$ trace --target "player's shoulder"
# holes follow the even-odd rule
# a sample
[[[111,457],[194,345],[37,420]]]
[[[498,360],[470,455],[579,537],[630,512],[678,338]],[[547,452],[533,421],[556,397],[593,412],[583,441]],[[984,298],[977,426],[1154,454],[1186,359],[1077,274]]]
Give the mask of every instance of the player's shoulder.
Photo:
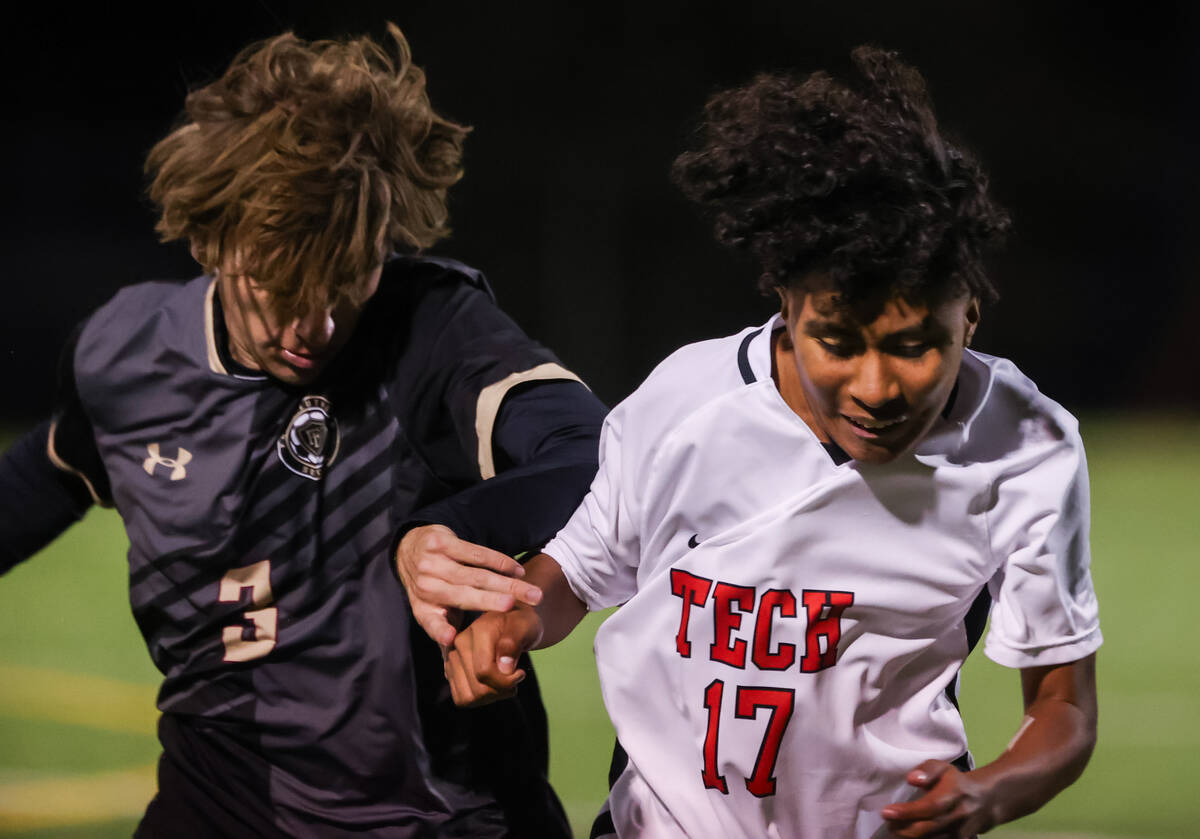
[[[76,351],[77,357],[88,361],[90,367],[100,368],[133,349],[144,350],[153,337],[180,336],[187,333],[186,322],[201,326],[205,315],[204,300],[213,278],[202,276],[191,280],[163,280],[143,282],[124,287],[86,319],[80,331]]]
[[[679,427],[690,416],[728,398],[735,398],[742,389],[757,383],[759,377],[752,371],[748,360],[752,343],[760,339],[769,345],[769,330],[763,326],[750,326],[732,335],[698,341],[680,347],[658,364],[642,383],[619,407],[627,422],[648,429],[655,428],[665,430]]]
[[[1077,419],[1059,403],[1042,392],[1033,380],[1008,359],[968,350],[964,357],[959,383],[959,396],[951,415],[962,425],[965,451],[971,459],[1000,461],[1025,459],[1032,453],[1067,449],[1083,451]]]
[[[747,339],[758,338],[764,328],[760,326],[749,326],[732,335],[698,341],[685,345],[674,351],[658,364],[645,381],[643,387],[680,392],[700,401],[731,391],[748,383],[744,370]]]
[[[453,333],[455,337],[471,332],[483,333],[496,330],[498,320],[507,325],[489,283],[482,272],[454,259],[424,255],[394,255],[385,263],[378,291],[371,300],[360,329],[369,332],[380,330],[385,334],[404,324],[412,342],[430,345],[443,342]]]
[[[122,287],[104,304],[99,307],[89,319],[89,325],[94,322],[98,326],[127,322],[135,322],[162,310],[164,306],[168,306],[188,290],[189,286],[205,285],[212,278],[200,277],[190,280],[155,280],[142,282]]]
[[[384,265],[380,286],[379,298],[385,305],[413,307],[424,304],[435,306],[457,298],[479,296],[494,304],[495,296],[483,272],[452,258],[426,255],[397,255],[392,256]]]

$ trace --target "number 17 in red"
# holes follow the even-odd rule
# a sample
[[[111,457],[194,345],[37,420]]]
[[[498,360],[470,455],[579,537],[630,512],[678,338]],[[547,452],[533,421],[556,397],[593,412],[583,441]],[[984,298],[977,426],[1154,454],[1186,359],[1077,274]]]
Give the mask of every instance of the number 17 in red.
[[[776,791],[774,772],[781,742],[791,717],[794,705],[794,689],[737,686],[735,700],[735,717],[739,719],[755,719],[760,708],[770,709],[766,728],[751,775],[745,782],[747,789],[758,798],[774,795]],[[717,759],[720,712],[724,690],[724,682],[718,679],[713,681],[704,691],[704,706],[708,712],[707,729],[703,747],[704,765],[702,776],[705,787],[728,794],[727,780],[717,770]]]

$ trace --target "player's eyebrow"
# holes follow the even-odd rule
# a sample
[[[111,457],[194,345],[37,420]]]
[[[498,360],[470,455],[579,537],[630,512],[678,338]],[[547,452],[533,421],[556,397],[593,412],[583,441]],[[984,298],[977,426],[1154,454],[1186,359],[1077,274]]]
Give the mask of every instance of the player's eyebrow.
[[[819,316],[807,319],[801,324],[804,334],[814,337],[820,337],[826,335],[840,335],[853,334],[858,331],[850,324],[840,319],[823,318]]]
[[[941,341],[949,338],[949,332],[943,323],[936,319],[932,314],[928,314],[920,323],[899,329],[886,335],[884,340],[897,341],[920,339],[935,341]]]
[[[927,322],[910,326],[887,333],[885,340],[927,339],[938,335],[945,332],[936,324]]]

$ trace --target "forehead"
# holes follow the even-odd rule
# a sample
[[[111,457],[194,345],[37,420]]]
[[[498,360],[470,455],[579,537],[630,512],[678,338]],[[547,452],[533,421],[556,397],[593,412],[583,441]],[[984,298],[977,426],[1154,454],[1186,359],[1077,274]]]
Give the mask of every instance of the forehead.
[[[247,271],[243,265],[236,265],[232,271],[222,275],[244,282],[248,291],[273,308],[284,312],[303,311],[314,308],[321,309],[346,303],[353,306],[361,306],[374,294],[378,287],[382,272],[381,265],[364,274],[351,276],[334,274],[332,270],[324,276],[308,277],[285,277],[266,271]]]
[[[924,303],[909,301],[899,297],[884,297],[860,301],[856,301],[853,305],[845,303],[837,293],[827,289],[804,292],[800,316],[804,320],[815,320],[831,322],[846,326],[867,326],[879,321],[913,323],[920,323],[930,315],[930,307]]]
[[[968,301],[967,295],[936,302],[914,301],[897,296],[868,299],[848,305],[831,289],[816,289],[797,292],[803,299],[797,308],[800,322],[833,326],[845,329],[868,329],[887,332],[918,327],[927,328],[951,323],[960,316]]]

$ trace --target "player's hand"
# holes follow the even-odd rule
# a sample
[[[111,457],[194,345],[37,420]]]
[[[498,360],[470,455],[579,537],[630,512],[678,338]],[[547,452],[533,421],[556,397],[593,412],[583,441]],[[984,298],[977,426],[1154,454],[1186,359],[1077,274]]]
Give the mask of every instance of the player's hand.
[[[525,671],[517,668],[516,662],[520,655],[537,644],[542,634],[542,622],[533,609],[519,606],[511,611],[485,613],[454,638],[453,646],[445,652],[445,674],[456,704],[463,707],[483,705],[515,695],[518,684],[525,678]]]
[[[506,555],[460,539],[447,527],[440,525],[427,525],[412,529],[400,540],[395,559],[399,574],[408,594],[414,617],[430,637],[445,648],[452,644],[458,629],[451,623],[457,619],[456,610],[485,611],[508,611],[518,602],[535,605],[541,600],[541,589],[521,580],[525,571],[518,562]]]
[[[991,789],[974,777],[972,773],[963,773],[948,762],[929,759],[908,773],[907,782],[926,792],[910,802],[891,804],[883,808],[882,815],[893,834],[908,839],[920,837],[932,839],[965,839],[987,830],[995,825]]]

